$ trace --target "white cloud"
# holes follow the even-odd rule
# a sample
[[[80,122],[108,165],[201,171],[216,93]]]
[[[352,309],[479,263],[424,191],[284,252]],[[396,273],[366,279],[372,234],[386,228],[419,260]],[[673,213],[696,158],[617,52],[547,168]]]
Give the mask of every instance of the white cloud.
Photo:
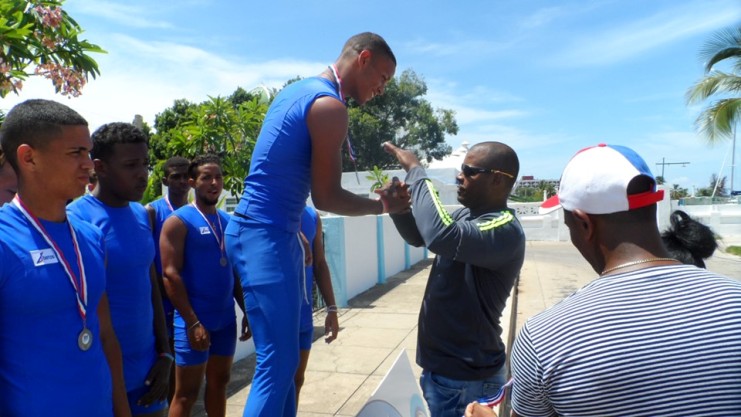
[[[549,60],[554,65],[564,67],[576,67],[608,65],[628,59],[647,52],[656,48],[700,33],[709,32],[737,22],[741,17],[741,10],[736,1],[720,0],[711,2],[706,0],[684,4],[655,14],[649,17],[617,27],[608,28],[598,33],[585,33]]]
[[[175,28],[171,23],[163,20],[156,20],[146,17],[153,15],[152,11],[155,3],[142,6],[136,6],[131,4],[102,0],[79,0],[74,3],[76,13],[83,15],[87,15],[108,20],[124,26],[139,28],[147,28],[168,29]]]
[[[464,90],[455,83],[445,83],[434,81],[428,83],[428,91],[425,98],[431,103],[434,108],[441,108],[454,110],[456,120],[459,126],[468,124],[523,117],[530,112],[511,107],[509,102],[521,100],[506,93],[501,93],[484,86],[475,86]],[[501,108],[491,108],[496,104]]]
[[[433,42],[418,38],[414,40],[401,43],[401,47],[405,49],[408,54],[415,55],[423,55],[441,57],[447,57],[456,56],[468,58],[483,55],[489,54],[506,49],[511,45],[515,43],[513,39],[506,42],[496,42],[474,38],[466,39],[462,39],[458,38],[447,42]]]

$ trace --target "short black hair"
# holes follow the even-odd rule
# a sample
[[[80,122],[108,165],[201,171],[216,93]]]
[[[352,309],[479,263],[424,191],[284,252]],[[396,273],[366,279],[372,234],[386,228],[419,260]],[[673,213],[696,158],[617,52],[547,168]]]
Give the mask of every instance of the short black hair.
[[[388,44],[380,35],[370,32],[362,32],[364,33],[357,34],[348,39],[342,49],[341,56],[346,56],[352,53],[357,54],[364,50],[368,50],[374,53],[379,53],[391,59],[396,66],[397,62],[395,56]]]
[[[4,154],[6,159],[13,168],[18,171],[17,150],[20,145],[27,144],[35,148],[42,147],[61,133],[62,127],[69,126],[88,126],[87,122],[80,114],[63,104],[54,101],[41,99],[31,99],[18,104],[7,113],[5,120],[0,128],[0,147],[5,150]]]
[[[517,180],[520,168],[519,159],[515,151],[509,146],[503,143],[494,141],[488,141],[475,144],[469,149],[469,152],[483,152],[483,168],[496,169],[504,172],[512,176],[503,175],[503,178],[511,189]]]
[[[188,174],[191,179],[196,179],[198,176],[198,168],[204,165],[213,163],[221,167],[221,161],[219,157],[214,154],[203,154],[195,157],[190,163],[188,171]]]
[[[704,259],[711,257],[718,245],[713,232],[709,227],[692,218],[686,212],[679,210],[675,210],[670,217],[671,227],[662,233],[662,241],[670,256],[686,264],[691,264],[705,269]]]
[[[170,176],[170,170],[174,168],[184,167],[187,168],[189,167],[191,161],[183,157],[179,156],[175,156],[166,160],[163,166],[164,177]]]
[[[118,122],[101,125],[92,135],[93,148],[91,154],[93,158],[105,161],[113,154],[115,144],[144,143],[148,145],[148,138],[142,130],[130,123]]]

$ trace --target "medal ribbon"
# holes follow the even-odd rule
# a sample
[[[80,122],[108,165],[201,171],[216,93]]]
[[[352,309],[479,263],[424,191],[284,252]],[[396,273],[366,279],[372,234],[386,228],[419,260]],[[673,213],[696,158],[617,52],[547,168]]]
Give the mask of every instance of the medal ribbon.
[[[349,156],[354,165],[356,174],[356,178],[359,185],[360,183],[358,175],[357,162],[357,158],[351,143],[349,131],[348,132],[346,138],[347,147]],[[335,64],[329,66],[336,81],[338,86],[338,94],[342,103],[346,105],[348,104],[345,101],[344,95],[342,89],[342,82]]]
[[[86,322],[86,308],[88,300],[87,287],[87,283],[83,260],[76,236],[76,235],[68,218],[67,222],[72,238],[73,246],[76,257],[77,265],[80,274],[79,278],[74,274],[69,264],[61,250],[45,229],[39,220],[27,210],[20,198],[16,195],[12,202],[21,212],[24,216],[44,239],[54,252],[57,257],[61,262],[62,266],[70,281],[76,293],[76,297],[78,306],[78,311],[83,321],[84,327]]]
[[[213,234],[222,255],[225,254],[225,251],[223,235],[223,229],[219,214],[217,213],[216,215],[219,226],[219,229],[221,233],[220,235],[217,235],[214,225],[210,222],[206,216],[200,210],[194,202],[190,203],[197,211],[206,222],[211,230]],[[221,238],[218,237],[221,236]]]
[[[166,194],[163,198],[171,212],[173,212],[175,211],[172,205],[169,200],[168,196]]]

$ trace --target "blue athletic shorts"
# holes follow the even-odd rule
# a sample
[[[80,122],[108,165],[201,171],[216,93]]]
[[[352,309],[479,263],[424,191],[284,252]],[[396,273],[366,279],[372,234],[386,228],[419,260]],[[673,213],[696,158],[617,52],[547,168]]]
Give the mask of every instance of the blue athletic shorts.
[[[136,405],[139,398],[147,392],[149,388],[144,383],[149,372],[158,359],[156,352],[153,350],[147,350],[137,353],[128,353],[122,357],[125,382],[128,393],[129,402],[132,412],[139,410],[136,414],[148,413],[164,409],[167,405],[166,400],[162,404],[154,403],[148,407],[140,407]]]
[[[136,404],[140,398],[147,393],[150,387],[143,385],[139,387],[131,390],[127,392],[128,401],[133,416],[150,413],[166,409],[168,405],[167,400],[153,403],[147,407]]]
[[[299,337],[299,350],[310,350],[313,340],[313,326],[309,328],[301,331],[300,330]]]
[[[226,327],[213,331],[209,331],[210,341],[210,348],[205,351],[199,351],[191,349],[185,328],[178,325],[176,320],[175,329],[175,357],[177,366],[188,366],[199,365],[207,362],[210,355],[225,356],[234,356],[237,338],[237,333],[236,320]]]

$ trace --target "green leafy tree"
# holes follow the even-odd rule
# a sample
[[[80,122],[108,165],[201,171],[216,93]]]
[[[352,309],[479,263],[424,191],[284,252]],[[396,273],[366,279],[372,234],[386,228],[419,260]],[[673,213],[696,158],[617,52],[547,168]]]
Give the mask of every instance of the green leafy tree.
[[[659,175],[655,177],[656,183],[659,185],[661,185],[665,184],[665,178],[663,176]]]
[[[156,166],[155,172],[161,173],[161,166],[171,156],[176,155],[191,159],[197,155],[207,153],[214,153],[221,158],[224,175],[224,188],[239,197],[243,190],[243,181],[248,171],[253,148],[267,109],[267,103],[261,103],[259,98],[253,97],[236,104],[229,98],[212,97],[200,104],[194,104],[184,100],[179,100],[170,108],[157,115],[155,123],[156,133],[152,136],[150,155]],[[149,196],[157,195],[155,189],[160,188],[159,174],[151,176]]]
[[[62,8],[63,0],[24,1],[14,0],[0,0],[0,97],[4,97],[11,92],[18,93],[22,88],[22,82],[31,76],[39,75],[51,80],[57,93],[64,95],[79,96],[89,77],[95,78],[99,73],[98,63],[87,54],[94,53],[106,53],[101,47],[78,38],[83,29]]]
[[[717,174],[712,174],[710,179],[710,183],[709,187],[711,191],[715,189],[715,196],[723,196],[727,195],[727,191],[726,184],[727,177],[724,176],[720,178]]]
[[[677,184],[673,184],[672,189],[670,189],[670,199],[675,200],[676,200],[687,197],[689,194],[687,189],[686,188],[682,188]]]
[[[154,200],[161,195],[162,166],[166,160],[173,156],[182,156],[174,153],[167,147],[180,122],[185,123],[188,113],[195,110],[197,105],[184,99],[179,99],[174,101],[172,106],[168,108],[156,115],[154,125],[155,134],[149,133],[149,158],[151,162],[153,170],[149,178],[149,184],[142,201],[147,202]]]
[[[439,159],[450,153],[452,149],[445,141],[446,134],[456,135],[459,130],[452,110],[436,109],[424,98],[427,92],[427,87],[424,81],[411,70],[406,70],[401,75],[390,80],[385,89],[385,93],[362,106],[358,106],[351,102],[349,110],[349,128],[351,143],[356,155],[359,170],[369,170],[373,167],[388,168],[397,164],[396,160],[381,148],[381,142],[390,141],[403,148],[412,149],[423,159],[430,161],[434,158]],[[354,169],[353,163],[346,157],[342,167],[346,171]]]
[[[387,173],[386,173],[381,169],[377,166],[373,166],[373,169],[369,171],[369,175],[366,176],[366,179],[374,181],[370,188],[371,193],[380,188],[389,181],[389,177]]]
[[[689,104],[695,104],[713,98],[717,98],[698,117],[696,121],[697,128],[707,139],[711,144],[731,137],[735,126],[741,116],[741,53],[741,27],[735,27],[718,32],[703,48],[701,55],[705,62],[705,77],[688,90],[686,97]],[[731,66],[731,72],[726,72],[715,69],[716,64],[727,61]]]
[[[723,196],[727,194],[726,185],[726,177],[719,178],[717,174],[712,174],[710,178],[710,182],[708,187],[701,188],[697,190],[697,196],[703,197],[718,196]]]
[[[549,198],[554,195],[555,195],[557,191],[555,187],[552,183],[545,181],[540,181],[538,184],[537,189],[541,196],[545,194],[547,198]]]
[[[543,201],[543,190],[538,187],[518,187],[515,191],[515,193],[510,196],[510,200],[517,202],[539,202]]]

